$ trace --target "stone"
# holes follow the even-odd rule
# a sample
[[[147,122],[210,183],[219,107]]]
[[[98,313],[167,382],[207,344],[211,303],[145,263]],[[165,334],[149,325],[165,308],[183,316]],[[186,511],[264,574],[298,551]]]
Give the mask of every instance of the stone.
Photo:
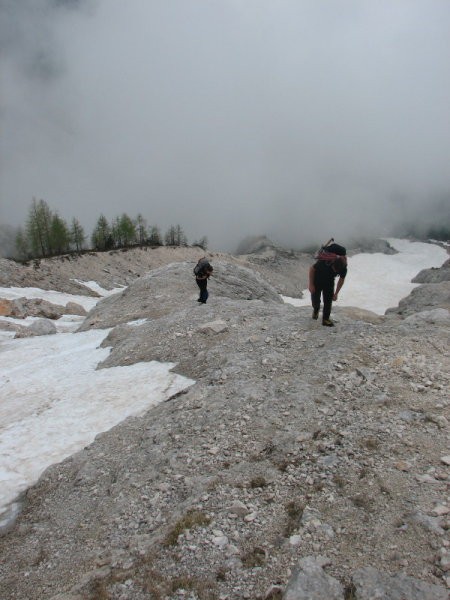
[[[20,330],[16,333],[15,338],[20,338],[37,336],[48,335],[52,335],[57,333],[57,329],[53,322],[47,319],[39,319],[33,322],[29,327]]]
[[[245,504],[238,500],[236,500],[229,508],[228,510],[229,512],[238,516],[242,517],[246,516],[250,512],[248,508],[247,508]]]
[[[198,332],[209,335],[219,334],[228,331],[228,327],[226,323],[222,320],[217,320],[204,324],[198,327]]]
[[[65,307],[65,314],[78,315],[83,316],[87,315],[87,311],[79,304],[74,302],[68,302]]]
[[[12,302],[9,300],[0,298],[0,316],[11,316],[12,312]]]
[[[344,590],[339,581],[325,573],[322,567],[314,557],[310,556],[300,560],[290,579],[283,595],[283,600],[344,600]]]
[[[355,597],[360,600],[448,600],[448,595],[447,590],[440,586],[429,584],[418,579],[413,578],[401,573],[390,575],[379,571],[372,567],[366,567],[356,571],[352,575],[352,579],[355,590]]]

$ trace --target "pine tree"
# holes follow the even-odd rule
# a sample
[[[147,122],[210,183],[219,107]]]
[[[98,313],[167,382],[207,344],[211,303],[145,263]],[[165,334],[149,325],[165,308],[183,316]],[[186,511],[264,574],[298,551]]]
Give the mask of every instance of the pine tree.
[[[176,225],[176,245],[179,246],[187,246],[188,241],[183,229],[180,225]]]
[[[110,226],[105,216],[102,214],[99,218],[92,234],[91,240],[93,248],[97,250],[104,250],[112,247],[113,243]]]
[[[205,236],[204,236],[199,240],[194,242],[193,245],[202,248],[203,250],[207,250],[208,242],[208,238]]]
[[[85,242],[85,234],[83,229],[79,222],[77,218],[73,218],[70,233],[70,240],[76,251],[79,252],[83,249],[83,246]]]
[[[134,224],[130,217],[125,213],[123,213],[119,220],[119,228],[123,246],[130,246],[135,242],[136,238],[136,229]]]
[[[168,246],[175,246],[176,244],[176,230],[175,226],[171,225],[167,231],[164,237],[165,243]]]
[[[121,248],[123,245],[123,240],[120,226],[120,222],[119,217],[115,217],[112,222],[111,229],[111,235],[113,242],[113,246],[116,248]]]
[[[70,240],[70,234],[66,222],[56,213],[51,217],[50,230],[50,252],[53,254],[61,254],[65,253],[69,250]]]
[[[165,235],[165,241],[166,245],[175,246],[187,246],[187,238],[185,235],[183,230],[180,225],[173,226],[172,224],[169,228]]]
[[[147,225],[146,221],[141,214],[138,214],[136,219],[135,228],[138,243],[142,246],[147,243]]]
[[[160,231],[158,227],[156,226],[152,226],[149,230],[148,244],[152,246],[161,246],[164,244],[163,243]]]
[[[38,201],[34,197],[30,209],[26,227],[28,242],[32,255],[36,257],[44,257],[49,255],[51,250],[50,231],[52,214],[46,202],[42,199]]]

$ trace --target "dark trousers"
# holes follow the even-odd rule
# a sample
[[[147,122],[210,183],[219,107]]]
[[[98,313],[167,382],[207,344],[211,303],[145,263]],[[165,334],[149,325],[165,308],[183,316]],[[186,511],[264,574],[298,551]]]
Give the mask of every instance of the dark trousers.
[[[315,292],[311,294],[312,305],[315,312],[319,312],[321,301],[321,294],[323,298],[323,319],[327,321],[330,317],[332,304],[332,300],[334,292],[334,279],[315,276],[314,282]]]
[[[200,279],[196,278],[196,282],[200,290],[199,302],[203,303],[207,303],[206,302],[208,298],[207,283],[207,279]]]

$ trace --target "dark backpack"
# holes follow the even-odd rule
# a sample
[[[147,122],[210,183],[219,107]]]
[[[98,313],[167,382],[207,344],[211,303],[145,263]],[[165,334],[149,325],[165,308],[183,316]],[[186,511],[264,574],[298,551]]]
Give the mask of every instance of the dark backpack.
[[[326,246],[325,251],[330,252],[339,256],[345,256],[346,254],[346,248],[340,245],[335,243],[331,243],[330,245]]]
[[[329,243],[321,247],[315,258],[318,260],[332,261],[336,259],[337,257],[342,256],[346,256],[346,248],[338,244],[334,243]]]
[[[209,261],[205,258],[201,258],[196,265],[193,270],[195,276],[203,276],[205,273],[206,269],[209,269],[211,265],[210,265]]]

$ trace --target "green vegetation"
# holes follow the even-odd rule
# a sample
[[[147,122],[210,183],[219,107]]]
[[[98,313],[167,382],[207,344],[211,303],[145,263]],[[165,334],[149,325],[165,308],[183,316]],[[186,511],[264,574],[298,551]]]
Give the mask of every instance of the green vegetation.
[[[188,241],[181,225],[171,225],[163,237],[157,225],[148,226],[145,218],[140,214],[133,220],[126,212],[109,221],[104,214],[100,214],[90,237],[90,248],[85,247],[87,238],[78,218],[73,217],[70,228],[64,219],[55,212],[51,210],[46,201],[33,199],[25,226],[18,228],[15,238],[15,248],[14,257],[20,260],[27,260],[54,256],[74,252],[80,253],[87,249],[102,251],[140,246],[160,246],[164,245],[173,246],[188,246]],[[206,250],[208,242],[207,237],[203,237],[198,241],[193,244]]]
[[[177,544],[179,535],[184,531],[200,526],[205,526],[210,523],[210,519],[204,512],[197,510],[189,510],[185,516],[181,518],[169,532],[165,540],[165,544],[168,546],[172,546]]]

